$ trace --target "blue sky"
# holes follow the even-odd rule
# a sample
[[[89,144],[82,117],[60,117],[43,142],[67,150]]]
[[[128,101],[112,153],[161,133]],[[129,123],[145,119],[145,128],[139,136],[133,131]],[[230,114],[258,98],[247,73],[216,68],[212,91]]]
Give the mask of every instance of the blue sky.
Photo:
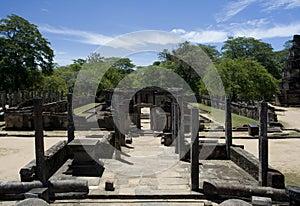
[[[98,48],[121,35],[144,30],[154,30],[170,32],[192,42],[216,45],[219,49],[229,36],[243,36],[256,38],[271,44],[275,50],[280,50],[285,42],[295,34],[300,34],[300,0],[197,0],[178,1],[172,0],[126,0],[85,0],[62,0],[1,0],[0,13],[0,18],[5,18],[10,14],[17,14],[38,26],[43,36],[51,42],[51,46],[55,53],[55,61],[61,65],[71,64],[72,59],[85,58]],[[156,55],[152,52],[143,55],[131,56],[137,64],[147,64],[154,60]],[[148,40],[154,42],[156,37],[147,36]],[[165,39],[160,39],[159,43],[164,43]]]

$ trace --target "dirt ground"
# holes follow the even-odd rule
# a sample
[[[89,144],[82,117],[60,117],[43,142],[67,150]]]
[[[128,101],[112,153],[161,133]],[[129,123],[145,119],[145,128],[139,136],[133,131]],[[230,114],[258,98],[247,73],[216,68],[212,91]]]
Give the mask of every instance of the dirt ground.
[[[298,107],[278,107],[276,106],[275,108],[283,110],[284,111],[277,111],[276,113],[279,121],[284,124],[285,127],[288,128],[295,129],[295,128],[300,130],[300,108]]]
[[[296,138],[298,139],[269,139],[269,164],[276,169],[278,169],[283,172],[296,172],[300,173],[300,161],[299,157],[300,153],[300,139]],[[258,157],[258,140],[256,139],[234,139],[233,142],[235,144],[241,144],[245,146],[245,150],[246,150]]]
[[[0,181],[20,181],[19,174],[19,170],[28,163],[35,158],[34,137],[0,137]],[[64,138],[51,137],[49,138],[45,138],[45,150]]]

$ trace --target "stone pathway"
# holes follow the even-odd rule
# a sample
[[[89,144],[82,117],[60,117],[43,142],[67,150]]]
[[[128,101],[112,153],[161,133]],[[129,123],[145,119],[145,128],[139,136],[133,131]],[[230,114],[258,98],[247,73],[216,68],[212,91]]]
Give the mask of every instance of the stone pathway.
[[[102,160],[104,164],[105,170],[102,177],[101,176],[99,187],[91,191],[90,194],[97,194],[101,193],[119,195],[183,195],[198,194],[190,191],[189,180],[189,163],[178,161],[178,155],[175,154],[174,147],[166,147],[160,144],[160,138],[151,136],[141,136],[138,138],[134,138],[132,146],[122,147],[121,160],[109,159]],[[115,185],[115,191],[107,192],[103,189],[106,181],[114,181]]]

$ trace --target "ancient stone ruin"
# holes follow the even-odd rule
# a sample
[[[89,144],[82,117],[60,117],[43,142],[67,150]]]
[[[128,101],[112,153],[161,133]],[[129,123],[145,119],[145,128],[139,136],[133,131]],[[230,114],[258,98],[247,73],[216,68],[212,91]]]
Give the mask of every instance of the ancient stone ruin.
[[[266,102],[260,103],[259,112],[260,127],[259,142],[259,158],[255,157],[244,149],[244,145],[234,145],[232,141],[231,106],[230,100],[226,98],[225,107],[226,120],[225,125],[225,144],[198,135],[205,120],[201,117],[198,108],[184,101],[182,89],[178,88],[163,89],[154,87],[139,89],[127,89],[105,90],[105,100],[84,117],[74,116],[72,94],[68,94],[66,105],[68,137],[66,141],[61,141],[44,152],[43,119],[46,114],[42,99],[34,99],[32,103],[33,124],[35,129],[35,150],[36,158],[20,169],[20,182],[0,182],[0,200],[20,200],[30,196],[34,196],[49,201],[64,199],[142,198],[146,199],[161,198],[190,198],[194,199],[205,198],[216,200],[238,197],[249,199],[258,196],[285,203],[289,200],[285,192],[284,175],[268,165],[268,149],[267,120],[268,106]],[[165,171],[155,172],[165,166],[169,168]],[[145,120],[150,120],[150,125],[146,128]],[[97,129],[93,127],[92,120],[96,121]],[[142,112],[145,108],[149,109],[149,113]],[[153,154],[159,152],[158,156],[153,159]],[[168,165],[173,161],[174,165]]]
[[[300,35],[294,35],[292,43],[292,47],[291,47],[289,52],[289,56],[287,60],[285,69],[283,71],[282,78],[282,82],[280,85],[281,89],[281,93],[278,97],[277,103],[281,105],[292,106],[299,106],[300,104]]]

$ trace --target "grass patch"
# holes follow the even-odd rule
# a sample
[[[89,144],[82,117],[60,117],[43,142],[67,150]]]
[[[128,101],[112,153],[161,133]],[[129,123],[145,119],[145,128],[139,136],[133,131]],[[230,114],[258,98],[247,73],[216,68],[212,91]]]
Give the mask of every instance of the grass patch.
[[[300,187],[300,175],[299,173],[295,173],[287,172],[289,173],[284,173],[285,179],[285,184],[287,185],[291,185]]]
[[[289,135],[290,136],[300,136],[300,133],[299,132],[293,131],[294,132],[290,132]]]
[[[100,103],[91,103],[86,105],[85,105],[74,109],[74,113],[78,116],[84,117],[90,115],[89,113],[84,113],[87,111],[96,107],[100,105]]]
[[[224,123],[225,119],[225,112],[224,110],[216,109],[206,105],[202,104],[196,104],[198,107],[200,109],[207,112],[207,113],[211,115],[213,110],[213,117],[217,118],[216,122],[217,121],[221,123]],[[232,125],[233,127],[237,127],[249,124],[258,124],[258,121],[253,119],[235,114],[232,113]]]

